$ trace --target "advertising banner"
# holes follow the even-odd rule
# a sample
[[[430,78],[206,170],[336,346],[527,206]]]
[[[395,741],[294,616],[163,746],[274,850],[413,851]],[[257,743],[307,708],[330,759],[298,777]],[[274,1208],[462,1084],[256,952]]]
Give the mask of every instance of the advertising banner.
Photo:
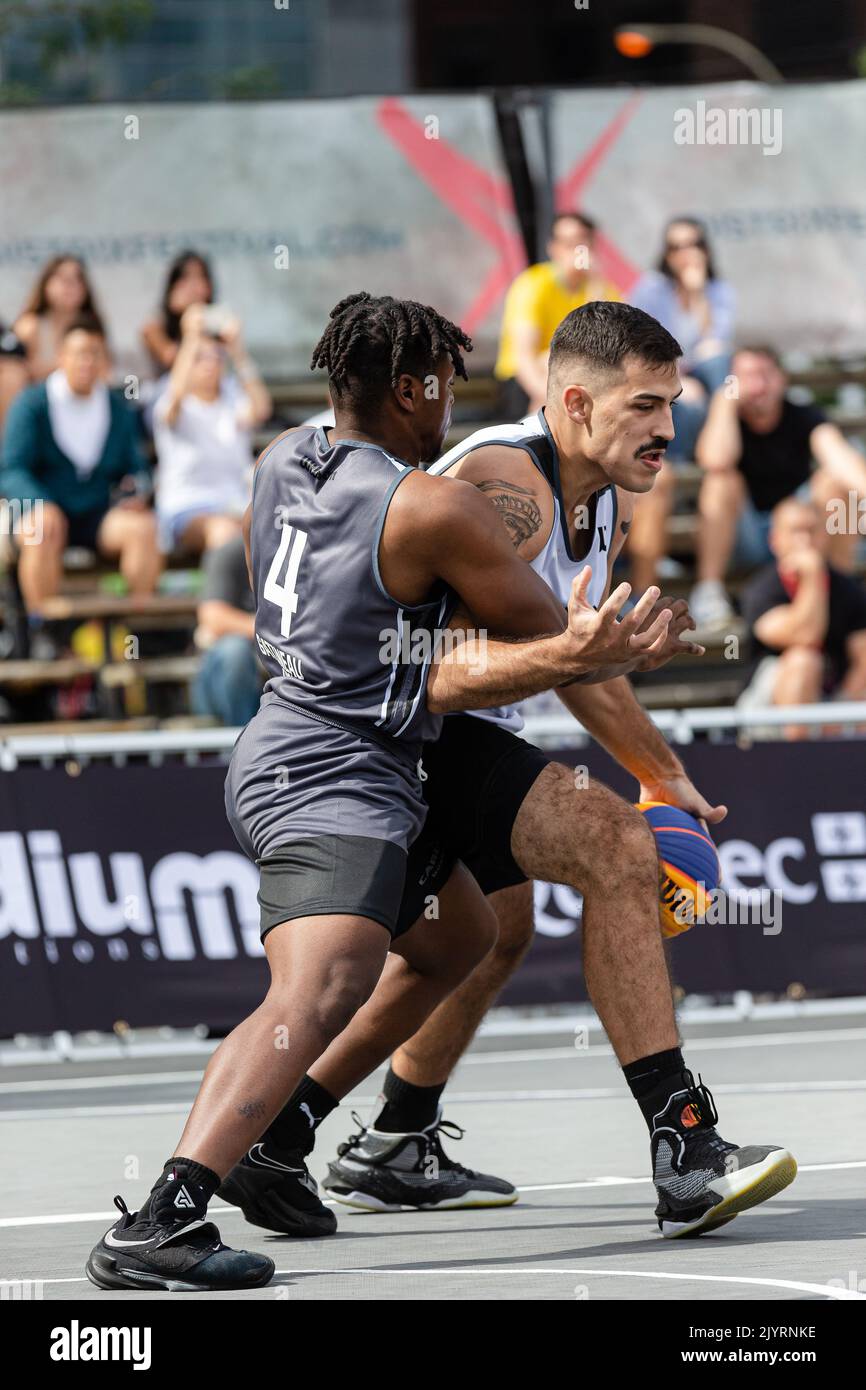
[[[476,361],[492,366],[503,292],[526,261],[488,97],[430,96],[407,98],[358,98],[332,101],[156,104],[137,107],[103,106],[0,113],[0,318],[10,322],[20,311],[30,286],[49,257],[66,252],[82,255],[91,273],[118,360],[126,364],[144,363],[138,336],[142,323],[156,311],[168,262],[189,247],[213,261],[219,299],[241,315],[250,349],[263,369],[279,378],[303,377],[332,307],[343,297],[361,290],[430,302],[477,339]]]
[[[736,334],[742,341],[769,341],[787,353],[797,350],[810,357],[861,351],[866,343],[866,197],[859,171],[866,137],[866,81],[802,85],[721,84],[714,86],[556,92],[551,106],[556,207],[581,207],[600,222],[598,256],[603,270],[627,296],[641,274],[656,267],[666,221],[675,216],[696,216],[707,222],[719,275],[733,283],[737,297]]]
[[[258,933],[257,870],[235,843],[223,811],[224,766],[215,761],[194,766],[167,760],[160,766],[115,766],[104,761],[47,768],[28,763],[0,776],[0,1034],[112,1028],[113,1024],[230,1027],[256,1006],[266,988],[267,972]],[[716,831],[726,895],[717,905],[716,922],[697,925],[670,944],[674,981],[690,993],[723,994],[742,989],[781,995],[794,984],[810,992],[837,995],[863,993],[866,975],[866,742],[831,741],[796,745],[692,745],[686,758],[692,779],[711,800],[728,804],[731,815]],[[566,886],[536,885],[536,940],[502,999],[507,1003],[564,1003],[587,998],[580,966],[580,897]],[[595,749],[561,751],[561,761],[585,767],[631,799],[635,788],[605,754]],[[617,902],[616,853],[610,860],[610,895]]]

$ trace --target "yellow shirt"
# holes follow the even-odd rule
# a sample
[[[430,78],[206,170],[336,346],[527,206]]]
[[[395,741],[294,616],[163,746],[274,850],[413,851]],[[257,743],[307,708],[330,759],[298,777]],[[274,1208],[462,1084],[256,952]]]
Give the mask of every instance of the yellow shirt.
[[[499,351],[494,374],[499,380],[509,380],[515,376],[517,365],[515,346],[515,330],[520,325],[529,323],[537,328],[539,336],[537,350],[540,354],[546,351],[559,324],[570,311],[594,300],[621,300],[621,295],[613,285],[592,276],[575,292],[562,284],[552,263],[546,262],[531,266],[517,276],[508,290],[505,301]]]

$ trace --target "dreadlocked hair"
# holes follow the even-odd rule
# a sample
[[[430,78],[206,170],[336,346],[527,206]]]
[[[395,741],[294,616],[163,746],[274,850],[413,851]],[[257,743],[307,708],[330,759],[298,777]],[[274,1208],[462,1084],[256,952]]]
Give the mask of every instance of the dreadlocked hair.
[[[339,401],[359,409],[379,403],[389,387],[395,387],[401,374],[406,373],[421,378],[434,373],[440,358],[449,357],[456,374],[468,380],[461,350],[472,351],[472,340],[459,328],[431,307],[411,300],[399,300],[389,296],[374,297],[365,291],[345,297],[331,311],[328,324],[313,352],[311,369],[323,368],[327,371],[331,392]]]

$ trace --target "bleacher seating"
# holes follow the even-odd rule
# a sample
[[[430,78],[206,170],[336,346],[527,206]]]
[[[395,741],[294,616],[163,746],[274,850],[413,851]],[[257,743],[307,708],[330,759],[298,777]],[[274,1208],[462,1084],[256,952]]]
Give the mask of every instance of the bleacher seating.
[[[193,727],[211,722],[189,716],[188,691],[200,661],[193,644],[199,574],[188,558],[172,556],[164,591],[145,603],[136,603],[117,592],[117,576],[90,551],[68,551],[61,593],[47,605],[46,617],[69,627],[77,621],[101,623],[104,634],[102,655],[92,659],[74,656],[51,662],[0,659],[0,699],[15,697],[89,681],[93,684],[92,716],[85,721],[52,719],[50,729],[147,728],[169,724]],[[707,643],[707,656],[700,658],[686,656],[636,681],[638,696],[648,708],[678,708],[724,704],[735,698],[743,680],[718,641]],[[822,362],[791,372],[791,384],[823,405],[846,433],[866,442],[866,410],[843,408],[836,403],[840,388],[848,384],[866,388],[866,365]],[[664,580],[665,592],[684,597],[692,586],[697,497],[701,474],[696,465],[678,468],[676,507],[670,521],[668,552],[682,566],[682,573]],[[328,397],[323,381],[270,382],[276,418],[254,440],[257,452],[272,438],[276,428],[297,423],[326,407]],[[495,420],[496,382],[489,376],[481,375],[455,386],[455,404],[448,448],[482,425]],[[146,652],[131,660],[114,660],[110,645],[113,625],[122,624],[127,633],[149,638]],[[41,728],[45,713],[44,699],[34,707],[35,723],[0,724],[3,733]],[[728,587],[736,598],[746,576],[733,574]],[[140,696],[128,705],[125,694],[137,687]],[[10,563],[10,556],[0,554],[0,571]],[[150,649],[164,636],[165,650]]]

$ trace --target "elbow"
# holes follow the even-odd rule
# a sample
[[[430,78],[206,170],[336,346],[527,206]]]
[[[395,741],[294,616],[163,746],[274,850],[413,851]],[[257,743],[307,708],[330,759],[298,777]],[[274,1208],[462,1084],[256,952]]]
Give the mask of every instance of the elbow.
[[[455,707],[454,704],[450,703],[444,691],[432,687],[428,684],[426,696],[426,701],[428,712],[434,715],[443,715],[453,711]]]

